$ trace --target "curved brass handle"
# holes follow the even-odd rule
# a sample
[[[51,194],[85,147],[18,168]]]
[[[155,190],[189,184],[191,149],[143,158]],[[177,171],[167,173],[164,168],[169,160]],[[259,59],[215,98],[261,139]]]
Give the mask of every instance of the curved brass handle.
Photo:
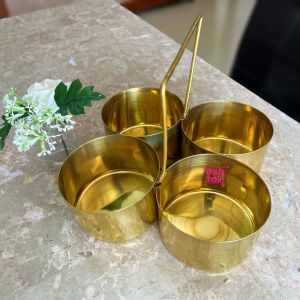
[[[163,155],[162,168],[162,172],[159,179],[160,184],[166,173],[167,159],[167,122],[166,93],[166,87],[184,52],[195,30],[197,29],[194,46],[193,55],[191,63],[187,89],[186,94],[184,106],[184,113],[183,118],[185,118],[187,114],[188,110],[188,105],[191,88],[192,81],[194,70],[195,62],[197,54],[199,43],[201,29],[203,18],[202,16],[198,16],[194,22],[185,39],[178,53],[168,71],[164,79],[161,84],[160,91],[162,102],[162,109],[163,127],[162,125],[163,133]]]

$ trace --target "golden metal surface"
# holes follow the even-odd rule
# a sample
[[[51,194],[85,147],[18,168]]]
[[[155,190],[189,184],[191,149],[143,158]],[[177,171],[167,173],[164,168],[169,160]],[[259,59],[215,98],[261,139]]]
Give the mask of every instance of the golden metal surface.
[[[85,231],[99,239],[112,242],[131,239],[145,231],[152,222],[156,220],[157,210],[153,189],[159,173],[159,162],[156,152],[145,142],[137,138],[119,135],[112,135],[95,139],[79,147],[67,157],[59,173],[58,180],[61,193],[67,202],[75,218]]]
[[[252,107],[241,103],[220,101],[216,102],[205,103],[197,106],[190,110],[186,119],[182,120],[182,153],[184,157],[196,154],[207,153],[214,153],[225,154],[246,164],[258,172],[259,172],[270,141],[273,134],[273,127],[271,122],[263,113]]]
[[[162,170],[159,181],[160,183],[165,175],[167,164],[167,150],[173,145],[168,146],[167,125],[167,94],[166,87],[180,60],[192,36],[197,28],[195,39],[193,55],[191,63],[187,92],[186,94],[184,115],[186,115],[188,107],[189,97],[190,93],[195,62],[196,57],[199,44],[200,34],[203,20],[203,16],[198,16],[194,22],[185,39],[177,55],[171,65],[167,73],[164,78],[160,87],[160,93],[162,109],[162,119],[163,141],[162,166]]]
[[[105,125],[105,130],[107,134],[118,133],[129,136],[140,137],[154,148],[161,159],[162,147],[162,123],[161,100],[158,88],[131,88],[112,97],[104,106],[102,110],[102,118]],[[169,147],[168,153],[169,163],[175,161],[180,155],[181,149],[181,134],[180,121],[183,114],[183,105],[180,99],[174,94],[167,92],[167,120]]]
[[[271,206],[271,199],[267,187],[261,178],[251,169],[245,165],[224,155],[210,154],[203,154],[185,158],[177,162],[167,169],[167,172],[161,184],[156,190],[159,209],[159,218],[161,234],[166,247],[175,257],[191,266],[215,273],[226,272],[239,264],[247,257],[253,246],[262,227],[269,217]],[[208,183],[205,178],[204,171],[205,167],[218,168],[227,167],[226,180],[224,185]]]
[[[143,232],[156,217],[156,207],[154,199],[153,188],[157,182],[156,195],[159,212],[161,234],[167,249],[176,257],[191,266],[216,273],[225,272],[241,263],[249,254],[261,228],[269,217],[271,206],[271,198],[265,183],[252,169],[241,163],[224,155],[210,154],[195,155],[179,161],[167,169],[168,157],[174,160],[178,154],[181,118],[187,115],[189,96],[202,21],[202,17],[197,17],[159,89],[151,88],[134,88],[114,96],[105,104],[102,113],[107,132],[122,133],[96,139],[81,146],[66,159],[59,174],[59,186],[75,217],[85,230],[97,238],[108,241],[118,241],[132,238]],[[234,155],[241,152],[245,155],[256,152],[263,153],[261,149],[266,148],[273,132],[272,124],[268,130],[268,122],[263,118],[263,114],[248,106],[241,112],[238,104],[231,102],[218,109],[205,110],[201,119],[194,118],[194,122],[184,127],[185,122],[194,116],[194,110],[190,111],[188,116],[182,123],[182,129],[188,139],[188,134],[195,132],[196,137],[200,131],[196,127],[210,128],[207,135],[202,135],[190,143],[206,148],[210,146],[210,151],[223,152]],[[183,54],[189,40],[197,28],[184,109],[178,97],[166,91],[166,86]],[[204,175],[206,167],[215,169],[222,168],[227,169],[223,184],[209,183]],[[210,121],[209,117],[222,115],[223,123]],[[159,179],[159,161],[155,149],[162,159],[162,170]],[[232,136],[225,135],[226,130],[231,126]],[[257,120],[252,116],[259,116]]]
[[[268,219],[271,208],[271,199],[267,187],[261,178],[249,167],[244,164],[225,155],[217,154],[205,154],[190,156],[177,162],[167,169],[167,151],[168,147],[167,130],[167,109],[166,86],[182,55],[180,51],[162,83],[160,92],[162,101],[163,125],[163,151],[162,170],[156,191],[159,213],[159,219],[161,234],[166,247],[178,259],[193,267],[216,273],[226,272],[241,263],[247,256],[251,250],[258,236],[259,231]],[[205,108],[201,118],[193,113],[198,111],[199,106],[190,111],[188,117],[182,121],[182,129],[191,134],[191,138],[197,137],[196,142],[202,146],[211,145],[211,151],[222,151],[236,154],[241,152],[248,156],[249,151],[255,149],[259,155],[257,159],[262,159],[268,143],[272,136],[273,130],[271,123],[263,114],[251,107],[231,102],[224,103],[220,107],[208,104],[209,109]],[[223,170],[222,182],[216,184],[207,179],[206,168],[214,170]],[[187,140],[183,140],[183,149],[188,145],[188,136],[184,136]],[[218,122],[211,116],[222,116]],[[226,135],[228,130],[232,135]],[[192,154],[186,151],[186,155]]]
[[[105,104],[102,111],[102,118],[105,125],[105,129],[107,134],[117,133],[142,138],[156,150],[161,161],[163,159],[162,134],[163,118],[165,117],[167,121],[167,136],[169,147],[165,148],[167,152],[168,165],[180,158],[181,150],[181,136],[180,121],[182,117],[186,115],[190,93],[196,57],[199,43],[202,20],[202,16],[197,17],[187,35],[175,59],[165,77],[164,83],[168,77],[169,79],[179,61],[191,38],[197,28],[197,33],[195,40],[193,55],[191,63],[184,107],[179,97],[167,91],[163,93],[166,95],[166,115],[163,115],[161,108],[161,100],[160,89],[156,88],[131,88],[116,95],[109,99]]]
[[[93,140],[76,149],[65,161],[60,171],[58,180],[61,193],[67,202],[76,219],[87,232],[99,239],[110,241],[119,241],[133,238],[144,231],[155,218],[157,210],[153,189],[159,174],[159,159],[155,151],[161,155],[162,123],[165,129],[165,139],[169,139],[169,158],[172,162],[177,158],[180,151],[180,121],[183,114],[183,106],[179,98],[170,92],[165,91],[165,84],[183,53],[191,36],[198,27],[188,84],[186,98],[186,104],[189,97],[202,19],[198,17],[189,32],[163,83],[164,89],[164,106],[161,105],[160,90],[153,88],[134,88],[123,92],[111,98],[105,105],[102,111],[102,117],[108,133],[121,133],[121,135],[111,135]],[[167,164],[167,154],[164,159]],[[164,148],[165,154],[168,148]]]

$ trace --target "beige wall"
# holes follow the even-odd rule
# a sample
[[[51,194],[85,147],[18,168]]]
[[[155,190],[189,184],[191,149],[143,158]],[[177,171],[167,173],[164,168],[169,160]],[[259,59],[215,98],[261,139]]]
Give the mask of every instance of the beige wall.
[[[229,74],[241,38],[256,0],[195,0],[192,2],[188,2],[177,5],[167,6],[161,9],[147,12],[141,15],[142,18],[180,43],[181,43],[194,18],[200,13],[204,15],[204,20],[199,55],[207,61],[225,73]]]

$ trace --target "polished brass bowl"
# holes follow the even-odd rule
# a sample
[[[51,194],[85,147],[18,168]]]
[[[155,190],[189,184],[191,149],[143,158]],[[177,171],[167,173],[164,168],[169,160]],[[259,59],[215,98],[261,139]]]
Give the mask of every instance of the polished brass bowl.
[[[271,121],[263,113],[251,106],[236,102],[217,101],[202,104],[195,107],[190,110],[187,117],[182,122],[182,153],[184,157],[196,154],[207,153],[212,153],[225,154],[242,162],[259,172],[270,141],[273,135],[273,127]]]
[[[241,263],[247,256],[251,250],[258,236],[260,230],[269,217],[271,208],[271,198],[266,185],[256,172],[246,165],[225,155],[217,154],[200,154],[187,157],[175,163],[167,169],[167,153],[168,145],[166,117],[167,113],[166,88],[176,66],[175,61],[161,85],[160,93],[162,101],[163,129],[163,149],[162,170],[158,182],[156,193],[159,211],[159,219],[161,234],[166,247],[178,259],[193,267],[216,273],[226,272]],[[237,107],[241,108],[242,104],[228,103],[223,103],[219,105],[209,104],[203,109],[203,113],[192,118],[195,122],[183,123],[183,128],[193,137],[215,137],[235,140],[240,143],[244,142],[250,147],[260,147],[264,142],[268,143],[273,131],[269,122],[262,117],[263,115],[249,106],[244,106],[244,114]],[[187,120],[196,113],[197,109],[191,110]],[[232,135],[228,135],[227,128],[230,124]],[[219,115],[223,116],[217,122],[213,117]],[[221,151],[227,144],[215,150]],[[254,138],[259,132],[260,139]],[[261,118],[253,118],[256,114]],[[269,131],[265,129],[270,125]],[[244,141],[249,141],[249,145]]]
[[[155,221],[157,214],[157,208],[153,189],[160,171],[159,160],[154,149],[142,140],[132,137],[117,135],[112,135],[95,139],[79,147],[67,157],[60,170],[58,180],[60,190],[75,218],[85,231],[98,239],[114,242],[133,238],[145,231],[151,223]]]
[[[171,254],[190,266],[215,273],[223,273],[240,264],[249,254],[255,242],[262,227],[269,217],[271,208],[271,198],[267,186],[259,176],[250,168],[244,164],[223,155],[211,154],[203,154],[185,158],[177,162],[166,170],[166,174],[156,192],[159,210],[159,218],[161,234],[165,245]],[[221,174],[224,181],[220,184],[207,179],[206,169],[225,170]]]
[[[165,165],[167,164],[167,148],[162,149],[161,144],[162,135],[161,128],[163,123],[164,136],[174,148],[169,150],[170,159],[174,160],[180,150],[180,120],[184,109],[180,99],[164,89],[164,106],[162,107],[161,89],[152,88],[133,88],[111,98],[105,105],[102,112],[102,116],[108,133],[122,133],[95,139],[81,146],[66,159],[59,173],[58,181],[60,190],[76,219],[87,232],[99,239],[113,242],[130,239],[140,234],[155,220],[157,209],[153,189],[157,181],[160,170],[159,159],[155,151],[149,144],[153,145],[159,155],[163,155],[162,160]],[[190,92],[202,20],[200,15],[194,23],[178,53],[165,78],[169,77],[180,59],[193,33],[197,29],[194,48],[189,77],[186,98],[186,105]],[[142,137],[147,142],[137,138]]]
[[[105,130],[107,134],[119,133],[123,135],[137,137],[141,138],[148,143],[154,148],[161,159],[162,151],[162,118],[160,93],[158,88],[132,88],[114,96],[106,102],[102,110],[102,118],[105,126]],[[167,102],[167,115],[168,137],[169,144],[168,153],[168,165],[180,157],[181,137],[180,121],[184,110],[181,100],[174,94],[166,92]]]
[[[162,144],[162,117],[160,88],[132,88],[116,95],[109,99],[105,104],[102,111],[102,119],[105,125],[106,134],[120,133],[119,134],[141,138],[151,145],[157,152],[161,160],[163,155]],[[181,134],[180,121],[186,114],[187,106],[190,93],[195,63],[199,42],[202,20],[202,16],[198,16],[194,22],[185,39],[171,67],[166,74],[167,77],[172,68],[178,63],[194,32],[196,31],[193,55],[191,63],[184,106],[180,98],[170,92],[166,91],[167,127],[167,134],[169,146],[167,156],[167,164],[170,165],[181,157]]]

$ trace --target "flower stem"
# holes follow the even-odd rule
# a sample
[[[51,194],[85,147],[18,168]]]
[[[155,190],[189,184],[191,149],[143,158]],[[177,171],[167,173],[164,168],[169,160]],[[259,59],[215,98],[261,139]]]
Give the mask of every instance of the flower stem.
[[[61,142],[63,146],[67,156],[69,155],[69,150],[68,152],[67,146],[64,139],[63,138],[62,134],[61,137]]]

